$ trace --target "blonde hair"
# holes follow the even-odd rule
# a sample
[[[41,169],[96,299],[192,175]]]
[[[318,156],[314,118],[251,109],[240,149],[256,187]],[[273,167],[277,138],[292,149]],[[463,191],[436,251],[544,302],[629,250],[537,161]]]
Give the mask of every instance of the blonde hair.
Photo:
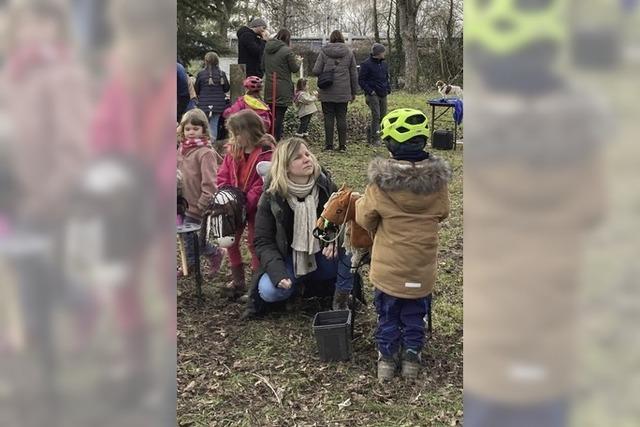
[[[219,65],[219,59],[218,55],[214,52],[208,52],[205,56],[204,58],[205,66],[210,67],[218,67]]]
[[[261,143],[261,140],[265,134],[263,122],[256,112],[250,109],[246,109],[232,115],[226,120],[226,126],[230,133],[229,151],[234,159],[240,159],[246,149],[258,147]]]
[[[287,197],[289,192],[288,179],[288,168],[302,145],[309,149],[304,140],[296,137],[292,137],[279,143],[272,157],[272,162],[269,173],[271,179],[269,187],[266,191],[271,194],[278,194],[283,197]],[[314,179],[320,175],[321,169],[316,157],[309,150],[314,169],[313,173]]]
[[[188,124],[195,126],[199,126],[203,127],[203,134],[210,140],[210,136],[209,123],[206,114],[200,109],[195,108],[188,111],[183,115],[180,123],[178,127],[178,135],[181,141],[182,140],[186,139],[184,133],[184,127]]]
[[[205,66],[209,74],[208,83],[210,85],[214,85],[213,77],[212,74],[214,69],[219,67],[219,59],[218,55],[214,52],[209,52],[205,55],[204,60]]]

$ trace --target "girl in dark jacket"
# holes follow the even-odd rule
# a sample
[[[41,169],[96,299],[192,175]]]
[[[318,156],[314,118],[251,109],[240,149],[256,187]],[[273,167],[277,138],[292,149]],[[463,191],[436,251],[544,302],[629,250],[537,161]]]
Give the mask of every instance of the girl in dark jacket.
[[[346,303],[353,285],[353,275],[350,271],[351,260],[342,247],[338,248],[331,244],[322,249],[318,240],[313,237],[315,223],[329,197],[338,188],[321,169],[314,155],[310,152],[302,139],[293,137],[280,143],[275,150],[271,167],[265,183],[265,190],[259,202],[256,216],[254,245],[261,267],[250,291],[249,305],[243,317],[250,317],[264,311],[265,304],[287,300],[296,293],[302,294],[301,283],[335,281],[334,307],[338,299],[343,301],[341,308],[346,308]]]
[[[209,52],[204,56],[205,66],[197,75],[195,85],[195,90],[198,97],[198,107],[205,112],[209,121],[209,126],[211,133],[212,142],[217,139],[218,125],[219,120],[222,113],[226,107],[226,93],[230,90],[230,85],[227,76],[219,67],[219,58],[217,54],[213,52]]]

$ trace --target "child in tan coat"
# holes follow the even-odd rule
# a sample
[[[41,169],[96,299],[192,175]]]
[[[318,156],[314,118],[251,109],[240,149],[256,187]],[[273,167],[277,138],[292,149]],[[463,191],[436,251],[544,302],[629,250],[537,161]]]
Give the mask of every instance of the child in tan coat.
[[[425,340],[425,329],[424,318],[431,304],[431,297],[437,274],[438,224],[447,217],[449,212],[448,184],[451,172],[446,162],[424,151],[428,135],[427,117],[420,110],[400,109],[390,113],[383,119],[381,135],[392,157],[388,159],[379,158],[372,161],[368,170],[369,183],[363,197],[356,202],[356,222],[374,235],[369,278],[375,288],[375,303],[378,315],[378,325],[376,335],[379,353],[378,368],[378,380],[383,381],[391,379],[395,374],[401,357],[402,377],[412,379],[417,377],[421,361],[420,356]]]

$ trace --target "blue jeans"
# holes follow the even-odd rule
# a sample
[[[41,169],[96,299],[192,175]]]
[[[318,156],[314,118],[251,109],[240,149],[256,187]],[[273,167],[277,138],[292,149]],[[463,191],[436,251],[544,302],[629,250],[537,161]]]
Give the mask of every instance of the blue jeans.
[[[394,297],[376,289],[374,300],[378,316],[378,324],[376,332],[376,339],[380,353],[386,357],[391,357],[399,351],[401,344],[405,349],[412,349],[419,353],[424,345],[425,337],[425,325],[424,318],[428,311],[431,303],[431,296],[415,299],[406,299]]]
[[[524,405],[501,403],[482,398],[476,395],[474,396],[464,393],[464,418],[465,426],[476,427],[536,427],[540,426],[549,427],[562,427],[568,425],[569,404],[566,400],[562,399]]]
[[[218,128],[219,120],[221,116],[221,113],[211,113],[211,117],[209,117],[209,124],[211,136],[211,141],[216,141],[218,136]]]
[[[292,256],[287,257],[285,262],[289,277],[292,281],[292,285],[290,289],[277,288],[266,273],[259,278],[258,289],[261,298],[266,302],[275,302],[285,300],[292,296],[296,289],[296,286],[302,282],[326,281],[336,278],[336,289],[344,291],[350,292],[353,286],[353,275],[350,270],[351,260],[351,256],[346,254],[341,247],[338,258],[330,260],[326,258],[319,251],[315,256],[317,269],[307,275],[296,278],[294,277],[293,268]]]

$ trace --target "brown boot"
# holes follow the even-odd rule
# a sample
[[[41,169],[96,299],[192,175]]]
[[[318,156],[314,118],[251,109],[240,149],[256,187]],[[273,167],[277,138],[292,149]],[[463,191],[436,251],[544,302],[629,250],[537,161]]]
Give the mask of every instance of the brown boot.
[[[239,297],[246,292],[246,288],[244,266],[244,264],[239,264],[241,265],[235,267],[231,266],[232,278],[233,280],[225,285],[222,290],[222,294],[226,297],[231,299],[235,299]]]

